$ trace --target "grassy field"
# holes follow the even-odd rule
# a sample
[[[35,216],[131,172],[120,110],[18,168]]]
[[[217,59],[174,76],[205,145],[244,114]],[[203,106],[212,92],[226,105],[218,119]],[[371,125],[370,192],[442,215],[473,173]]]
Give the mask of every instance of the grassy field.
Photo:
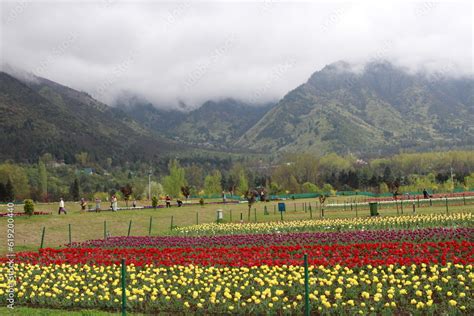
[[[280,220],[280,214],[277,210],[277,202],[257,202],[252,208],[249,219],[247,203],[221,205],[207,204],[203,207],[198,205],[168,208],[125,210],[116,212],[104,211],[99,213],[91,212],[81,212],[78,203],[67,203],[68,214],[57,215],[57,204],[38,204],[35,210],[52,212],[52,215],[44,215],[28,217],[15,217],[15,251],[37,250],[40,246],[42,229],[45,227],[44,247],[60,247],[69,242],[69,233],[68,227],[71,223],[72,241],[81,241],[104,238],[104,221],[107,226],[107,232],[112,236],[127,236],[130,222],[132,221],[130,235],[140,236],[148,235],[150,219],[152,216],[152,235],[170,234],[171,219],[173,216],[173,225],[183,226],[216,221],[216,209],[222,209],[224,214],[224,222],[240,222],[241,213],[244,222],[253,222],[276,221]],[[320,209],[316,199],[304,199],[306,200],[286,201],[286,211],[284,215],[284,220],[310,219],[308,218],[320,218]],[[336,209],[325,209],[325,218],[365,217],[369,215],[368,206],[360,206],[356,208]],[[425,206],[416,209],[416,214],[439,213],[446,213],[446,206]],[[7,218],[3,217],[0,221],[5,233],[0,234],[0,254],[6,254],[6,230]],[[449,212],[473,212],[474,204],[467,205],[454,205],[449,207]],[[381,216],[390,216],[397,215],[397,209],[393,206],[384,206],[379,212]],[[412,214],[412,207],[404,207],[404,214]],[[17,205],[15,211],[21,211],[23,206]],[[268,215],[263,214],[266,205]],[[0,211],[5,212],[4,204]],[[331,198],[325,203],[332,203]],[[402,213],[399,208],[398,214]],[[338,196],[338,201],[342,200]],[[351,200],[351,196],[346,198]],[[306,212],[304,207],[306,203]]]

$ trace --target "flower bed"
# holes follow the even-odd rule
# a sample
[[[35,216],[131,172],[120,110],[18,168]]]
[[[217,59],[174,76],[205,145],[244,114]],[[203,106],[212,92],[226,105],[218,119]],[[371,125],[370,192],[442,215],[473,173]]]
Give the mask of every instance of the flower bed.
[[[161,312],[174,313],[222,314],[227,313],[248,314],[275,314],[302,315],[304,306],[304,275],[302,266],[205,267],[176,265],[169,267],[146,266],[140,267],[129,265],[127,269],[127,309],[156,315]],[[368,266],[357,268],[311,266],[309,273],[309,296],[313,314],[353,315],[357,314],[398,315],[440,315],[473,314],[472,292],[473,274],[471,265],[455,265],[448,263],[445,267],[425,264],[405,266]],[[26,305],[67,309],[76,308],[98,308],[119,311],[122,291],[120,285],[120,267],[114,265],[108,266],[73,265],[69,264],[54,265],[42,265],[20,264],[16,270],[17,306]],[[6,276],[9,268],[0,265],[0,302],[6,305]]]
[[[461,214],[423,216],[282,222],[259,224],[236,224],[202,225],[182,229],[177,232],[203,236],[119,237],[72,244],[73,248],[51,249],[16,254],[14,270],[14,283],[17,305],[65,309],[89,308],[118,311],[121,305],[120,263],[123,257],[127,261],[126,292],[128,311],[152,314],[253,314],[299,315],[303,313],[304,282],[303,257],[307,253],[309,264],[309,295],[312,314],[319,315],[446,315],[473,314],[474,248],[472,214]],[[0,302],[5,304],[10,272],[6,257],[0,260]],[[234,235],[221,235],[230,232]]]
[[[232,267],[268,265],[275,266],[300,264],[304,253],[308,254],[310,264],[327,266],[342,265],[349,267],[370,265],[385,265],[396,264],[405,265],[425,263],[445,264],[447,262],[466,264],[474,263],[474,242],[462,241],[450,241],[446,242],[426,242],[420,243],[398,242],[319,245],[288,245],[233,247],[181,248],[121,248],[113,249],[91,248],[42,249],[38,252],[25,252],[17,254],[17,258],[22,262],[34,264],[84,264],[107,265],[118,264],[122,258],[128,258],[129,262],[139,266],[150,264],[157,266],[187,265],[226,266]]]
[[[398,241],[420,242],[423,241],[463,240],[474,241],[474,228],[466,227],[461,227],[457,228],[426,228],[410,230],[378,230],[356,231],[330,232],[307,232],[272,234],[251,234],[229,235],[199,236],[194,237],[186,236],[154,236],[110,237],[106,239],[92,240],[84,242],[74,243],[70,246],[74,247],[91,248],[129,248],[152,247],[158,248],[177,247],[200,247],[223,246],[237,246],[252,245],[256,246],[267,245],[292,245],[299,244],[303,245],[333,243],[381,242]]]
[[[180,235],[216,235],[269,233],[282,232],[309,231],[331,231],[379,229],[408,229],[428,227],[469,227],[473,225],[474,219],[472,213],[457,213],[449,215],[440,214],[382,217],[355,218],[335,219],[302,220],[296,221],[254,223],[247,223],[243,224],[235,223],[225,223],[221,224],[213,223],[196,225],[176,228],[173,233]]]
[[[18,212],[10,213],[6,212],[4,213],[0,213],[0,217],[10,217],[12,213],[13,215],[14,216],[29,216],[29,215],[23,212]],[[51,212],[47,212],[37,211],[38,212],[33,212],[32,216],[33,215],[49,215],[53,214]]]

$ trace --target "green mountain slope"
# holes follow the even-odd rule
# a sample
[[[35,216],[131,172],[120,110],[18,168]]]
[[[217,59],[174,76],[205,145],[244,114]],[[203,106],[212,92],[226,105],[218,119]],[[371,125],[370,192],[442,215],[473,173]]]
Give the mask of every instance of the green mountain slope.
[[[117,106],[131,116],[137,121],[161,134],[183,143],[190,144],[206,148],[221,149],[226,149],[233,148],[235,143],[244,133],[258,122],[262,117],[273,105],[270,103],[257,106],[244,103],[230,98],[217,101],[208,101],[198,108],[189,112],[184,112],[176,110],[165,110],[156,108],[148,102],[133,98],[128,98],[117,103]]]
[[[174,143],[164,140],[138,125],[135,121],[123,112],[109,107],[92,98],[86,93],[77,91],[42,78],[33,78],[33,80],[21,81],[4,72],[0,72],[0,144],[4,149],[0,154],[0,159],[13,159],[17,161],[36,161],[38,156],[46,152],[53,154],[58,159],[63,159],[68,162],[74,161],[74,155],[81,152],[87,152],[93,161],[100,162],[110,157],[116,163],[120,162],[140,160],[154,160],[159,158],[160,153],[172,151],[177,147]]]
[[[470,78],[450,79],[439,76],[430,77],[410,74],[386,62],[368,64],[361,73],[352,72],[348,63],[340,62],[328,66],[312,75],[307,82],[290,92],[254,126],[237,140],[236,145],[266,152],[283,151],[304,151],[321,152],[336,151],[342,153],[352,152],[362,154],[386,152],[396,152],[400,149],[424,150],[438,148],[472,148],[474,144],[474,81]]]

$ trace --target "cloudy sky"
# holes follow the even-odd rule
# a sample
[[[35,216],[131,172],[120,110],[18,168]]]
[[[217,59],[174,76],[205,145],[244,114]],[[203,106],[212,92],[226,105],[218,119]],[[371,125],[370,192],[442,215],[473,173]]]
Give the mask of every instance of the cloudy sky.
[[[60,1],[52,2],[32,1],[1,1],[1,64],[8,64],[86,92],[109,104],[124,93],[139,95],[162,107],[176,106],[181,101],[194,108],[205,100],[232,97],[257,103],[281,98],[285,93],[306,81],[311,74],[332,62],[343,60],[358,64],[377,59],[386,59],[415,71],[425,70],[457,75],[473,75],[473,8],[470,1],[441,3],[416,1],[302,2],[297,3],[272,1],[251,2],[202,2],[198,1],[168,2],[152,1],[124,2],[111,0],[95,1]]]

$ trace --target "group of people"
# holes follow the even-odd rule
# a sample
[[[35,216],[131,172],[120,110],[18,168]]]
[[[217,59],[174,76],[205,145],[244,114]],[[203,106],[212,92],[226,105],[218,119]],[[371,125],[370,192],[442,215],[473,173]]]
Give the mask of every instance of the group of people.
[[[165,196],[166,208],[171,208],[171,202],[172,198],[168,195]],[[177,199],[176,202],[177,202],[177,206],[180,207],[183,205],[183,201],[181,199]]]
[[[118,209],[118,200],[116,196],[117,195],[112,195],[111,199],[110,200],[110,209],[115,213]],[[66,208],[65,207],[65,203],[63,198],[60,198],[58,213],[59,215],[62,213],[67,214]],[[87,206],[88,204],[85,198],[81,198],[80,203],[81,211],[87,211]],[[95,200],[95,211],[100,213],[101,209],[101,199],[97,198]],[[133,207],[136,207],[136,201],[133,201]]]

